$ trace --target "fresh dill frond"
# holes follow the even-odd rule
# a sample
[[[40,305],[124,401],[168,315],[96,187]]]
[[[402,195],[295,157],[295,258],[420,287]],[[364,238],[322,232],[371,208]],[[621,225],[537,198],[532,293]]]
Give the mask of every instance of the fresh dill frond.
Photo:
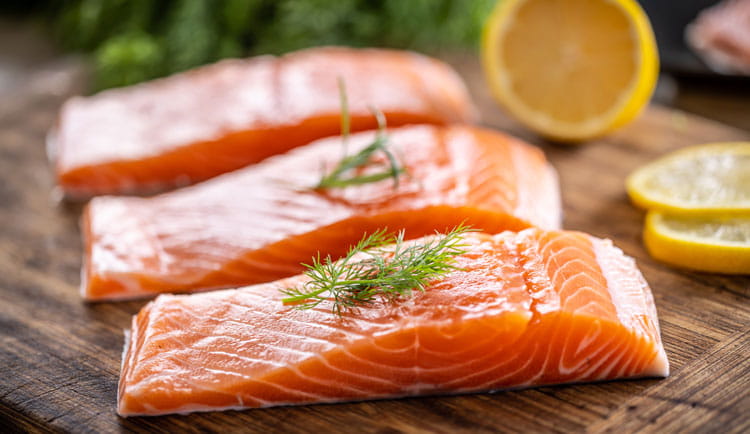
[[[452,263],[455,257],[466,251],[462,235],[472,230],[468,227],[460,225],[444,235],[438,234],[433,238],[421,243],[404,243],[404,231],[389,236],[386,228],[363,237],[342,259],[334,262],[329,255],[324,259],[314,258],[312,264],[303,264],[308,269],[305,274],[309,280],[299,287],[285,288],[280,291],[286,296],[282,302],[300,310],[312,309],[326,302],[332,302],[332,313],[339,315],[346,311],[369,305],[379,299],[388,302],[393,302],[403,297],[410,297],[414,290],[423,291],[427,284],[458,268]]]
[[[405,173],[405,168],[400,165],[397,159],[388,147],[389,141],[386,131],[386,118],[382,112],[373,107],[369,108],[376,120],[378,125],[375,139],[372,143],[353,155],[348,155],[348,140],[350,132],[350,118],[348,102],[344,80],[339,77],[338,82],[341,111],[341,132],[344,149],[344,156],[330,173],[323,175],[315,188],[320,189],[339,188],[376,182],[390,178],[394,179],[394,188],[398,188],[400,175]],[[387,159],[388,167],[378,172],[361,175],[349,173],[356,170],[379,164],[372,158],[377,152],[382,152]]]

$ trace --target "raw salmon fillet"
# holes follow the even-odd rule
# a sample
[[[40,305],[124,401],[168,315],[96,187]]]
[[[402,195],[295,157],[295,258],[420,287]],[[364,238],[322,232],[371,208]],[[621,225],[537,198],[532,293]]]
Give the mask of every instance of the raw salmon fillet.
[[[450,394],[608,379],[668,376],[669,365],[660,338],[659,324],[650,289],[632,259],[608,242],[579,232],[546,231],[534,228],[515,233],[465,235],[468,252],[455,258],[458,269],[410,298],[347,312],[340,318],[331,313],[331,305],[322,304],[311,310],[294,310],[282,304],[279,289],[304,282],[305,276],[238,289],[188,295],[162,295],[144,307],[134,319],[123,357],[118,397],[118,413],[123,416],[164,414],[385,398],[427,394]]]
[[[264,56],[242,60],[229,60],[139,85],[102,92],[93,96],[72,98],[62,107],[57,127],[50,140],[59,185],[68,197],[85,198],[93,195],[152,192],[211,178],[340,131],[339,77],[345,80],[353,131],[377,127],[369,106],[376,107],[384,113],[390,126],[418,123],[442,124],[477,121],[477,113],[459,76],[445,63],[411,52],[391,50],[326,47],[305,50],[278,57]]]
[[[415,238],[457,226],[463,222],[489,233],[523,229],[530,226],[557,228],[560,224],[560,201],[556,174],[539,149],[497,132],[468,126],[409,126],[389,131],[392,152],[400,156],[407,171],[396,189],[392,180],[323,191],[314,190],[325,166],[331,169],[342,157],[341,137],[325,139],[263,162],[187,188],[149,198],[125,197],[97,197],[90,202],[83,215],[85,254],[81,292],[87,300],[122,299],[147,296],[162,292],[180,292],[242,286],[276,280],[303,272],[301,264],[319,253],[339,258],[365,234],[384,228],[394,231],[405,229],[407,238]],[[374,140],[373,131],[350,136],[348,147],[352,154]]]

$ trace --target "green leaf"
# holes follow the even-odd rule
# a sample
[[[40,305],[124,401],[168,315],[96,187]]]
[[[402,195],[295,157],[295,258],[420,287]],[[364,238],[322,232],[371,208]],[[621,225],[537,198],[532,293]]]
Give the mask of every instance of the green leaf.
[[[176,5],[170,12],[164,37],[165,43],[165,54],[167,58],[167,68],[169,73],[185,70],[211,61],[216,60],[216,50],[219,40],[218,31],[214,14],[215,10],[210,0],[178,0]]]
[[[279,53],[317,45],[386,46],[436,52],[445,49],[475,48],[484,22],[495,2],[491,0],[70,0],[63,2],[47,2],[46,14],[53,20],[56,38],[65,49],[95,53],[97,66],[95,70],[97,86],[117,86],[180,71],[227,57],[240,56],[249,53]],[[147,52],[158,53],[160,60],[154,60]],[[148,36],[149,49],[144,49],[144,36]],[[135,42],[126,41],[141,38]]]
[[[160,45],[150,35],[140,32],[119,35],[107,40],[97,52],[95,58],[96,87],[100,89],[128,85],[156,77],[161,74],[161,68],[162,54]]]

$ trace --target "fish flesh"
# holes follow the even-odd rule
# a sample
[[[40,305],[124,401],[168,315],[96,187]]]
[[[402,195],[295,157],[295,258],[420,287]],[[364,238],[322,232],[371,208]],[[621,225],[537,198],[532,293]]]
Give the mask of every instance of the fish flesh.
[[[312,188],[321,178],[321,169],[335,164],[342,156],[341,138],[329,138],[200,184],[150,198],[102,196],[93,199],[83,211],[85,256],[82,274],[82,295],[89,300],[123,299],[150,296],[160,292],[181,292],[241,286],[271,281],[303,272],[302,264],[318,254],[340,257],[365,234],[383,228],[406,231],[407,240],[465,223],[489,233],[522,229],[532,226],[554,229],[560,227],[561,207],[556,173],[539,149],[500,133],[475,127],[459,126],[408,126],[388,131],[389,140],[407,170],[396,188],[391,180],[320,191]],[[347,146],[353,153],[372,141],[375,133],[365,132],[350,136]]]
[[[685,41],[709,68],[720,74],[750,75],[750,0],[723,0],[701,11],[693,21],[685,29]]]
[[[455,258],[457,269],[407,298],[377,303],[335,316],[325,303],[310,310],[297,310],[283,304],[279,289],[304,282],[304,275],[276,282],[235,289],[188,295],[161,295],[134,316],[124,352],[119,386],[117,411],[121,416],[153,415],[388,398],[428,394],[450,394],[612,379],[668,376],[669,365],[660,337],[659,324],[650,288],[633,261],[610,242],[580,232],[533,229],[492,235],[473,233],[464,235],[465,253]]]
[[[86,300],[106,300],[144,297],[163,292],[181,292],[233,287],[272,281],[303,272],[302,264],[317,255],[340,257],[365,234],[381,229],[405,230],[407,240],[449,229],[463,223],[489,233],[522,229],[532,226],[554,229],[560,226],[561,207],[556,173],[539,149],[498,132],[465,125],[439,126],[419,125],[388,130],[389,147],[406,169],[396,187],[392,179],[320,191],[312,187],[343,157],[342,138],[328,138],[203,183],[148,198],[108,196],[95,197],[83,211],[84,257],[81,291]],[[362,132],[349,136],[346,146],[351,155],[373,141],[376,132]]]
[[[476,121],[478,114],[459,75],[445,63],[416,53],[396,50],[324,47],[304,50],[279,57],[263,56],[242,60],[228,60],[138,85],[105,91],[89,97],[73,97],[62,107],[56,127],[50,136],[50,153],[55,165],[58,183],[67,198],[82,199],[101,194],[150,193],[203,180],[237,169],[323,137],[339,134],[341,110],[337,79],[344,79],[353,131],[372,129],[378,125],[370,110],[372,106],[384,113],[389,126],[421,123],[438,124]]]

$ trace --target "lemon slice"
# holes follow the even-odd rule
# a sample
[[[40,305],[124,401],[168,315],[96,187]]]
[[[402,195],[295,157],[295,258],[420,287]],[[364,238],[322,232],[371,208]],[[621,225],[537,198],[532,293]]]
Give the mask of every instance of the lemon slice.
[[[750,215],[750,142],[736,142],[703,145],[690,147],[671,153],[644,166],[632,173],[626,180],[626,187],[632,201],[639,206],[679,215],[710,215],[719,216],[745,214]]]
[[[670,216],[651,210],[647,215],[644,233],[644,240],[649,253],[656,259],[669,264],[701,271],[735,274],[750,274],[750,217],[710,218],[700,217]]]
[[[482,61],[486,77],[497,101],[520,121],[541,135],[557,140],[573,142],[600,136],[632,120],[647,103],[653,91],[658,73],[658,58],[653,33],[647,17],[635,0],[500,0],[485,25],[482,43]]]

